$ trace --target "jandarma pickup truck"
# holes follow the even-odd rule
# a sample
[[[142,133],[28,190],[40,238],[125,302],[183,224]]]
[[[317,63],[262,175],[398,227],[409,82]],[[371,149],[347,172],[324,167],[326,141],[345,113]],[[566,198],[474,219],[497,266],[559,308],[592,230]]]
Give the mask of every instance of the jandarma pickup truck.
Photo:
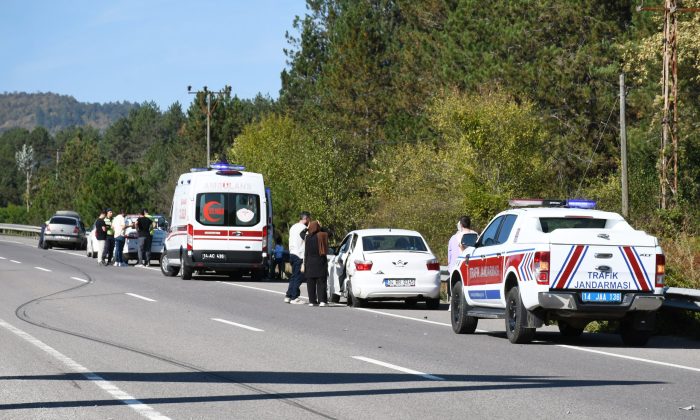
[[[597,320],[619,320],[621,338],[625,345],[642,346],[646,344],[653,330],[656,310],[662,305],[665,268],[665,256],[656,238],[633,228],[617,213],[595,210],[595,202],[583,200],[512,200],[510,209],[502,212],[493,218],[475,242],[466,237],[462,241],[466,247],[460,256],[460,261],[450,274],[452,328],[457,333],[474,333],[479,318],[504,318],[508,339],[513,343],[531,342],[537,327],[556,322],[562,334],[569,337],[579,336],[590,321]]]

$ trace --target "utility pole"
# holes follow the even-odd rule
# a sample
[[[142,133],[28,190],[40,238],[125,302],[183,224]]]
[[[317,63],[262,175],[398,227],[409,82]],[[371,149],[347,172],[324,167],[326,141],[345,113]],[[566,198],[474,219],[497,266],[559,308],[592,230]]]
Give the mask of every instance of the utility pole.
[[[210,123],[212,111],[212,94],[220,95],[226,93],[230,93],[231,89],[230,86],[225,86],[224,90],[218,91],[212,91],[208,90],[207,86],[204,86],[202,90],[198,91],[192,91],[191,86],[187,86],[188,93],[197,95],[199,97],[200,94],[204,94],[205,99],[206,103],[206,114],[207,118],[206,129],[207,153],[207,168],[211,167],[210,166]],[[214,100],[214,110],[218,104],[218,100]],[[204,109],[201,110],[204,112]]]
[[[622,213],[625,218],[628,218],[629,214],[628,195],[628,185],[627,154],[626,124],[625,111],[626,94],[625,93],[625,78],[624,73],[621,73],[619,77],[620,91],[620,125],[621,175],[621,190],[622,196],[621,201]]]
[[[636,11],[660,11],[664,13],[663,59],[662,80],[663,112],[659,167],[660,193],[660,208],[666,209],[676,204],[678,188],[678,86],[677,65],[678,61],[677,48],[677,13],[692,12],[700,12],[700,8],[679,8],[676,0],[664,0],[664,7],[648,7],[638,6]]]

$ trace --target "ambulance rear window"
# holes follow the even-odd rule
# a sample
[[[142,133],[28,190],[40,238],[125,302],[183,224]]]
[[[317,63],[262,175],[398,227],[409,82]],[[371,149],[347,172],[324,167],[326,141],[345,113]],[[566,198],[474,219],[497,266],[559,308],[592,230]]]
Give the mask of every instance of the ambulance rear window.
[[[197,195],[196,204],[196,219],[200,224],[210,226],[232,226],[245,227],[254,226],[258,224],[260,220],[260,197],[254,194],[232,193],[202,193]]]
[[[605,228],[606,224],[606,219],[602,219],[579,217],[560,217],[556,218],[550,217],[543,217],[539,218],[541,229],[544,233],[548,233],[557,229],[596,228]]]

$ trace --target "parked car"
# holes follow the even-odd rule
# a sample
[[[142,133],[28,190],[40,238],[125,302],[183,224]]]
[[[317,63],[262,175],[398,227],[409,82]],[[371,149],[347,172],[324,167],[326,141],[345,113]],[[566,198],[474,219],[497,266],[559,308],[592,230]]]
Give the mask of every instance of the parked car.
[[[136,229],[130,226],[135,222],[139,215],[125,215],[125,222],[126,225],[125,234],[126,239],[123,250],[124,257],[125,261],[138,260],[138,237]],[[168,223],[162,215],[152,216],[157,226],[153,231],[151,245],[151,260],[159,260],[162,253]],[[89,231],[87,238],[86,255],[93,258],[97,258],[97,241],[95,237],[94,223]]]
[[[41,248],[46,249],[56,246],[75,249],[82,249],[85,243],[85,227],[78,213],[71,211],[58,211],[49,219],[48,224],[45,226]]]
[[[364,305],[367,300],[404,300],[408,305],[424,300],[429,308],[438,309],[440,301],[440,265],[421,234],[415,231],[394,229],[368,229],[350,232],[344,239],[339,247],[336,255],[329,256],[329,294],[332,302],[339,302],[341,297],[345,297],[349,305],[357,307]]]

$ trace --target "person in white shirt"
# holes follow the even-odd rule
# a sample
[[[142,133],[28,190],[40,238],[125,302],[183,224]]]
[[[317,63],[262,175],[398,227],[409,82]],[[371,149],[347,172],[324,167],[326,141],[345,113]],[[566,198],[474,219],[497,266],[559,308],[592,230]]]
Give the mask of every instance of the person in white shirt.
[[[290,263],[292,267],[292,273],[289,281],[289,285],[284,302],[288,303],[299,304],[305,303],[300,298],[300,286],[304,279],[301,269],[303,263],[305,248],[305,244],[302,235],[308,224],[311,216],[309,212],[303,211],[300,215],[300,220],[291,227],[289,233],[289,247]]]
[[[123,250],[125,242],[125,238],[124,233],[126,227],[125,224],[125,210],[121,208],[119,213],[112,221],[112,227],[114,232],[115,244],[115,266],[125,266],[129,265],[123,260]]]
[[[461,244],[461,238],[466,233],[477,233],[471,229],[471,219],[467,216],[461,216],[457,224],[457,231],[450,239],[448,245],[448,272],[452,272],[458,262],[459,256],[461,252],[464,248]]]

